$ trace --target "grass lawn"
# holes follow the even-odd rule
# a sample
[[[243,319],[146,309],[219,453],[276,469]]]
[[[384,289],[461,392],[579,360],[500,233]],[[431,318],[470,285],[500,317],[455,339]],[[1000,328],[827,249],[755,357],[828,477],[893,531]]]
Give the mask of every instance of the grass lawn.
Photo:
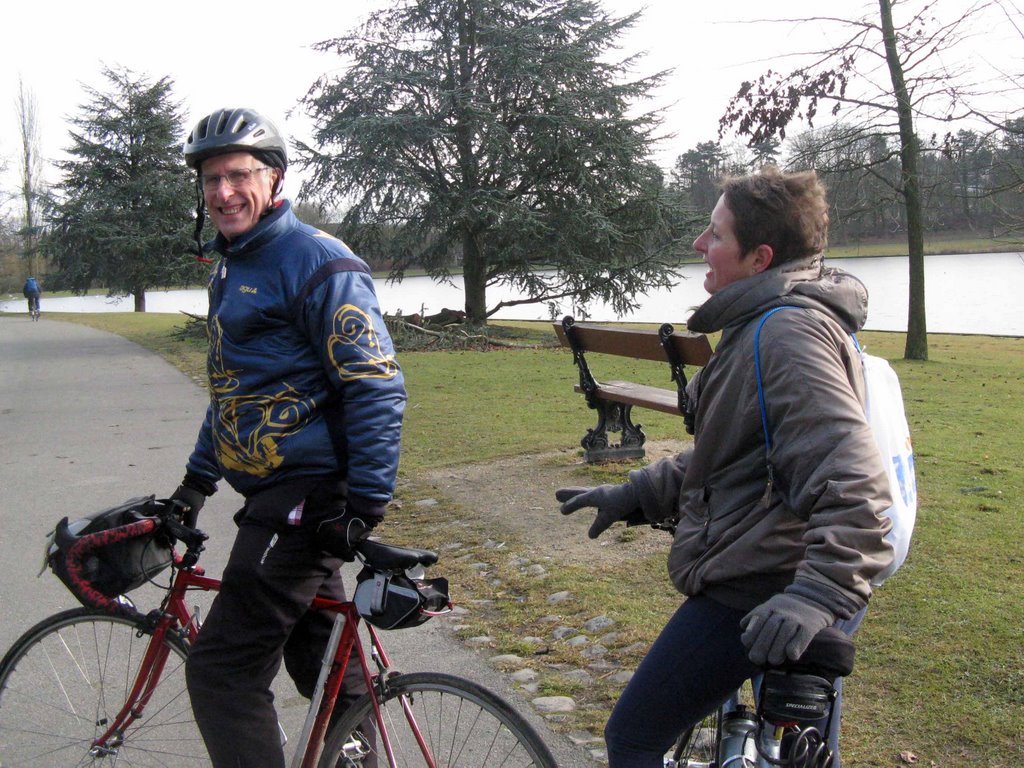
[[[1019,241],[1003,239],[972,237],[950,233],[926,233],[924,248],[925,254],[962,254],[1019,251],[1024,247]],[[908,248],[906,237],[883,241],[868,241],[860,243],[831,243],[825,255],[830,258],[892,256],[907,256]]]
[[[1024,452],[1024,339],[931,335],[928,362],[902,361],[903,334],[865,333],[859,336],[871,352],[893,360],[902,382],[914,438],[920,506],[911,557],[898,575],[877,592],[858,640],[858,665],[846,688],[843,761],[845,766],[897,766],[915,760],[926,766],[1016,766],[1024,762],[1024,478],[1020,457]],[[572,387],[575,376],[570,355],[556,348],[459,352],[406,353],[400,356],[410,391],[402,460],[402,488],[415,488],[424,472],[443,466],[574,447],[590,418]],[[545,601],[553,582],[573,591],[589,616],[614,612],[630,641],[650,642],[678,600],[665,576],[664,554],[598,572],[574,566],[555,571],[541,595],[513,572],[501,576],[516,600],[497,601],[488,631],[499,645],[495,653],[523,653],[522,631],[551,610]],[[120,334],[158,352],[201,381],[203,345],[174,335],[181,316],[120,314],[47,316],[88,324]],[[428,515],[403,508],[402,527],[429,546],[442,546],[447,535],[444,524],[467,514],[455,504],[443,504]],[[585,691],[565,691],[587,702],[573,726],[599,729],[618,690],[612,685]],[[638,378],[668,386],[666,371],[658,365],[621,362],[618,369],[601,365],[606,377]],[[491,599],[487,585],[473,575],[469,565],[450,560],[445,574],[473,598]],[[649,435],[681,436],[680,419],[644,412],[643,424]],[[593,469],[593,482],[622,477],[629,466],[618,465],[611,470]],[[545,336],[547,329],[535,326],[531,337]]]

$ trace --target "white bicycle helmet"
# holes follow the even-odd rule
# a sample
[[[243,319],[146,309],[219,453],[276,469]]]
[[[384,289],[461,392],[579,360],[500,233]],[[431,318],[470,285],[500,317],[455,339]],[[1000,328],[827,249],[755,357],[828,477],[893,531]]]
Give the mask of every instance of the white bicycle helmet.
[[[242,151],[248,152],[265,165],[282,171],[273,190],[275,198],[283,192],[283,173],[287,168],[287,150],[285,138],[272,121],[250,108],[221,108],[201,119],[189,133],[184,144],[184,154],[187,165],[198,173],[204,160],[219,155]],[[200,261],[206,261],[202,239],[202,232],[206,217],[204,196],[197,177],[197,202],[194,233],[196,245],[195,254]]]
[[[185,160],[189,167],[198,170],[205,159],[218,155],[241,151],[250,152],[267,165],[284,170],[288,167],[286,141],[274,123],[254,110],[247,108],[222,108],[201,119],[187,136],[184,146]]]

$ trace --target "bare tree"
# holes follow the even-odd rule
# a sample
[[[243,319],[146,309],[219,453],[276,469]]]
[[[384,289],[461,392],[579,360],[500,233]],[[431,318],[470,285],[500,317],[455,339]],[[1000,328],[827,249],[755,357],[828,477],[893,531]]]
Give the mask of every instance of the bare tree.
[[[881,237],[893,228],[902,229],[904,220],[902,205],[897,202],[894,191],[898,185],[899,167],[892,151],[881,137],[866,137],[858,130],[839,122],[818,128],[811,128],[788,140],[788,167],[793,170],[815,170],[824,181],[829,192],[830,242],[858,242],[864,237]]]
[[[36,261],[39,228],[37,204],[40,200],[43,190],[42,170],[43,160],[40,149],[40,132],[37,120],[37,108],[34,94],[19,77],[16,105],[21,143],[20,168],[20,186],[19,191],[23,205],[23,215],[21,231],[22,255],[27,263],[29,275],[38,272]]]
[[[836,134],[844,143],[855,139],[883,139],[899,160],[900,172],[894,185],[904,209],[910,271],[906,358],[924,360],[928,358],[924,273],[924,222],[921,183],[921,155],[925,148],[938,150],[942,142],[937,134],[954,130],[957,124],[988,124],[995,131],[1006,115],[993,116],[993,98],[1005,98],[1009,89],[1019,89],[1012,76],[994,70],[982,72],[987,60],[959,58],[967,40],[982,34],[982,24],[997,12],[1003,19],[1020,16],[1016,9],[1000,0],[978,0],[950,21],[938,17],[939,4],[918,0],[877,0],[879,12],[854,20],[831,17],[775,20],[789,24],[816,22],[830,25],[845,35],[829,47],[800,54],[801,64],[786,74],[769,70],[755,82],[744,82],[720,120],[720,130],[734,128],[754,144],[785,137],[787,127],[794,121],[813,125],[821,107],[829,107],[832,118],[841,116],[847,129]],[[936,132],[924,147],[918,131],[932,129]],[[875,173],[877,158],[864,166],[865,173]]]
[[[1004,229],[1004,234],[1020,242],[1024,241],[1024,117],[1009,123],[997,142],[998,149],[993,170],[993,190],[992,201],[999,223]]]

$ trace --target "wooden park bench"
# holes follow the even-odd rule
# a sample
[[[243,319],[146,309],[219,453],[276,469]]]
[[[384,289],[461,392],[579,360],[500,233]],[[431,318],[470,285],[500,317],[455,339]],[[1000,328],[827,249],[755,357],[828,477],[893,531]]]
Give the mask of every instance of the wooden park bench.
[[[671,324],[665,323],[657,330],[632,329],[575,322],[572,317],[565,317],[562,322],[553,324],[561,343],[572,350],[574,362],[578,369],[579,379],[574,391],[583,394],[589,407],[597,411],[597,426],[587,431],[581,442],[587,462],[644,457],[646,436],[640,426],[632,422],[631,410],[635,406],[686,417],[687,403],[685,365],[704,366],[713,352],[706,336],[687,332],[676,332]],[[585,353],[605,354],[643,360],[666,362],[677,388],[673,390],[625,381],[598,381],[592,373]],[[608,432],[618,432],[622,435],[618,444],[609,443]]]

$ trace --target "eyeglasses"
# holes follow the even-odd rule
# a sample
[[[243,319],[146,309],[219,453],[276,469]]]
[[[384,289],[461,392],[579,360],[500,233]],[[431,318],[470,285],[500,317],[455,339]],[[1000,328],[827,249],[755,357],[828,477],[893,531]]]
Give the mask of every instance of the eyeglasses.
[[[256,168],[247,168],[233,169],[228,171],[223,175],[212,174],[210,175],[202,174],[200,177],[200,182],[205,192],[216,192],[219,188],[222,180],[226,180],[229,186],[233,188],[237,188],[248,185],[251,182],[253,174],[260,171],[272,170],[268,165]]]

